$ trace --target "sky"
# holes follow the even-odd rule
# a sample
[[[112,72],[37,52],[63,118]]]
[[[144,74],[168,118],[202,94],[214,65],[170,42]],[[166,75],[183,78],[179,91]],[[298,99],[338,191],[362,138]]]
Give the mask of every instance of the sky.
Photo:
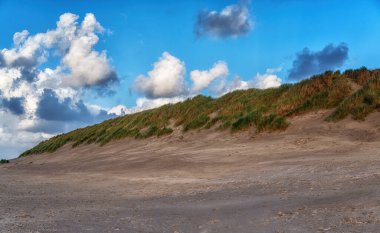
[[[190,0],[128,0],[124,1],[76,0],[57,1],[39,0],[0,0],[0,158],[13,158],[34,145],[55,135],[103,121],[110,118],[181,101],[200,94],[216,97],[237,89],[257,88],[261,89],[277,87],[284,83],[294,83],[327,70],[342,70],[363,67],[378,68],[380,59],[380,0],[321,0],[317,1],[299,0]]]

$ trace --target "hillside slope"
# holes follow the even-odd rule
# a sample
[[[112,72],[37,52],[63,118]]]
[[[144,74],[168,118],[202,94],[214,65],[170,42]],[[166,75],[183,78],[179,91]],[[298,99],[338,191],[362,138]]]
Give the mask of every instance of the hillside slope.
[[[103,145],[111,141],[127,137],[138,138],[158,137],[172,133],[174,127],[181,127],[184,132],[189,130],[214,128],[220,130],[230,130],[234,132],[244,130],[249,130],[254,134],[265,131],[284,130],[289,126],[288,117],[322,109],[335,109],[325,119],[329,121],[338,121],[350,116],[356,120],[362,120],[370,113],[380,107],[380,70],[369,70],[365,68],[356,70],[348,70],[343,73],[338,72],[326,72],[295,84],[285,84],[277,88],[262,90],[254,89],[234,91],[216,99],[210,97],[198,96],[176,104],[170,104],[157,108],[108,120],[102,123],[75,130],[68,133],[56,136],[39,144],[33,148],[25,152],[21,156],[54,151],[70,142],[75,147],[84,143],[88,144],[97,143]]]

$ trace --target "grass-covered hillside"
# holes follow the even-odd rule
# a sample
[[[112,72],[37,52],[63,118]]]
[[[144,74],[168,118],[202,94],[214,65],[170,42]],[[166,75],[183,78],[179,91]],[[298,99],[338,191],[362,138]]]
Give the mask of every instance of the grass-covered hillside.
[[[97,143],[102,145],[114,140],[118,140],[127,137],[139,138],[158,137],[173,133],[172,127],[181,127],[184,132],[191,130],[212,128],[231,131],[250,130],[257,133],[264,131],[283,130],[289,125],[287,117],[320,109],[335,109],[331,115],[325,119],[329,121],[337,121],[349,116],[357,120],[362,120],[370,113],[380,106],[380,70],[369,70],[362,68],[357,70],[348,70],[343,73],[337,72],[327,72],[295,84],[285,84],[278,88],[262,90],[254,89],[234,91],[216,99],[210,97],[198,96],[176,104],[169,104],[158,108],[116,118],[89,127],[78,129],[68,133],[56,136],[39,144],[35,147],[25,152],[20,156],[46,152],[53,152],[67,143],[72,143],[73,147],[83,144]]]

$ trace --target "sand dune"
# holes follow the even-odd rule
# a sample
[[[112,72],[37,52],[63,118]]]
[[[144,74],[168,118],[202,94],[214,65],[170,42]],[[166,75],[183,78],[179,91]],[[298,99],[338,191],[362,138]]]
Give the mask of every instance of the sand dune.
[[[126,139],[109,143],[102,147],[95,145],[82,145],[74,149],[68,144],[54,153],[29,156],[13,161],[9,164],[0,166],[0,232],[185,232],[378,232],[380,222],[380,112],[372,113],[363,123],[349,119],[334,123],[323,122],[323,118],[328,115],[328,110],[290,118],[291,126],[284,132],[267,133],[256,136],[247,131],[234,134],[212,130],[194,131],[183,134],[178,130],[171,135],[161,138],[138,140]]]

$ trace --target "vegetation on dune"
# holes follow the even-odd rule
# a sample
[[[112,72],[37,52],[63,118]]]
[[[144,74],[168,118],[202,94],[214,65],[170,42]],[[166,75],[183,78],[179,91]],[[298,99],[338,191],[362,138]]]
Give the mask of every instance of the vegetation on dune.
[[[332,121],[340,120],[350,115],[355,119],[362,120],[370,113],[380,106],[380,70],[369,70],[365,68],[355,70],[348,70],[343,73],[329,71],[300,82],[296,84],[285,84],[279,87],[264,90],[252,89],[234,91],[216,99],[203,96],[197,96],[180,103],[167,105],[157,108],[108,120],[102,123],[75,130],[68,133],[56,136],[39,144],[35,147],[25,152],[21,156],[38,153],[52,152],[71,141],[73,147],[83,144],[97,143],[103,145],[111,141],[127,137],[138,138],[158,137],[173,133],[173,127],[181,127],[184,132],[196,129],[209,129],[213,127],[218,130],[229,130],[233,132],[245,130],[252,130],[256,133],[286,129],[289,124],[286,118],[292,116],[321,109],[335,108],[335,111],[325,120]]]
[[[362,72],[354,71],[345,71],[356,83],[364,85],[354,93],[343,100],[338,106],[335,110],[327,119],[329,121],[335,121],[343,119],[349,115],[352,115],[352,118],[356,120],[364,120],[367,115],[375,110],[380,108],[380,73],[378,70],[374,71],[375,75],[370,75],[372,74],[368,71],[363,68]]]
[[[4,164],[9,163],[9,160],[3,159],[1,159],[0,162],[0,164]]]

